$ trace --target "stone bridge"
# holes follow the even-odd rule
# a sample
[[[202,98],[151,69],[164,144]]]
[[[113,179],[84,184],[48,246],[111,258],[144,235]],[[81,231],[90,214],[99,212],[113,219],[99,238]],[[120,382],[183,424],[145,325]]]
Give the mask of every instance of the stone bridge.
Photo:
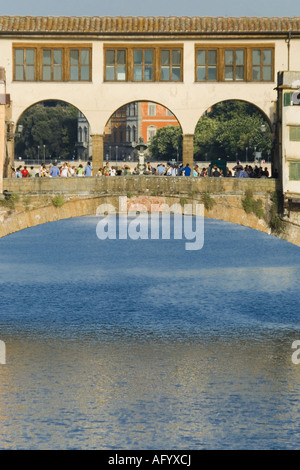
[[[269,234],[273,234],[294,244],[300,246],[300,223],[299,212],[295,212],[292,217],[279,218],[275,195],[280,193],[279,182],[274,179],[203,178],[151,176],[116,176],[118,177],[58,178],[4,179],[4,189],[11,194],[10,200],[2,199],[0,209],[1,224],[0,229],[0,237],[37,225],[63,219],[96,214],[98,205],[105,203],[112,204],[118,213],[119,207],[119,196],[126,196],[128,209],[132,203],[140,203],[145,205],[149,211],[152,204],[169,204],[179,203],[182,207],[188,203],[192,203],[195,209],[196,204],[203,203],[205,217],[221,220],[246,226]],[[282,222],[279,227],[276,221]]]

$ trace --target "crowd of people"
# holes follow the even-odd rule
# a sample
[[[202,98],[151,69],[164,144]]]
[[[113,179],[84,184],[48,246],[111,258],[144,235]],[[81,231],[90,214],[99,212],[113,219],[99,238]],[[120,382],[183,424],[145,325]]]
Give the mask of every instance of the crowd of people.
[[[63,164],[58,166],[57,164],[51,164],[47,166],[46,164],[42,164],[38,169],[33,166],[29,167],[25,166],[24,167],[20,166],[17,168],[12,168],[12,177],[17,178],[42,177],[75,177],[92,176],[92,167],[90,162],[87,162],[84,167],[81,163],[77,166],[66,162]]]
[[[154,166],[147,162],[145,174],[163,176],[181,176],[206,177],[228,177],[251,178],[268,178],[271,176],[267,167],[263,168],[257,165],[253,166],[249,165],[244,166],[238,161],[231,171],[227,165],[225,169],[220,168],[216,165],[211,165],[200,168],[197,164],[192,168],[187,164],[169,164],[160,163]],[[90,161],[84,164],[80,163],[76,165],[66,162],[61,165],[53,164],[48,165],[42,164],[38,170],[33,166],[29,167],[25,166],[20,166],[13,170],[13,178],[46,177],[89,177],[93,175],[92,167]],[[127,164],[123,165],[123,167],[113,166],[106,164],[103,168],[99,168],[96,173],[96,176],[122,176],[139,174],[137,166],[132,170]],[[278,178],[278,173],[275,171],[272,177]]]

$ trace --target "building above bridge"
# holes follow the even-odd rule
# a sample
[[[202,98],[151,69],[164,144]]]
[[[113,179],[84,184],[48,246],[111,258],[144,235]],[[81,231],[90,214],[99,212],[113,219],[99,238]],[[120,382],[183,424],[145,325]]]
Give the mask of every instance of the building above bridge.
[[[136,34],[141,35],[151,34],[156,36],[160,34],[193,35],[204,35],[209,34],[214,36],[223,35],[239,35],[286,36],[289,32],[296,36],[300,35],[300,17],[291,18],[287,17],[183,17],[172,16],[168,17],[139,17],[126,16],[112,17],[106,16],[102,17],[98,16],[67,17],[63,16],[0,16],[0,34],[43,34],[57,34],[61,35],[80,34],[111,35],[119,34],[132,35]]]
[[[300,70],[300,18],[228,17],[83,17],[0,16],[0,65],[6,72],[6,95],[10,95],[10,105],[6,100],[6,124],[11,138],[5,148],[4,160],[13,161],[13,140],[18,122],[25,111],[36,103],[49,100],[64,101],[73,105],[86,118],[92,139],[93,166],[95,170],[103,165],[103,153],[107,123],[117,110],[131,103],[144,102],[162,105],[176,117],[183,134],[183,162],[193,165],[193,141],[196,125],[205,112],[217,103],[228,100],[243,100],[255,105],[263,114],[269,125],[269,132],[277,143],[280,135],[285,140],[287,134],[281,131],[280,110],[282,105],[278,94],[280,73]],[[273,167],[286,174],[282,162],[284,157],[281,150],[286,144],[282,141],[272,156]],[[293,193],[297,193],[300,179],[294,165],[290,165],[293,169],[291,174],[299,178],[292,183]],[[295,108],[287,113],[298,114]]]

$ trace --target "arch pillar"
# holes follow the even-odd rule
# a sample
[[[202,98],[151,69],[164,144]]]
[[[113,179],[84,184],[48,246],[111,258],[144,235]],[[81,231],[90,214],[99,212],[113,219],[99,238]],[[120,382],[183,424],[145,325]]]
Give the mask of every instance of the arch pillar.
[[[183,134],[183,143],[182,141],[183,149],[182,157],[183,159],[183,165],[186,166],[187,162],[192,170],[193,167],[194,155],[194,134]]]
[[[14,156],[15,154],[14,149],[15,141],[14,136],[9,140],[7,140],[6,145],[6,153],[4,161],[4,169],[3,174],[4,178],[11,178],[12,176],[12,167],[14,167]]]
[[[98,169],[103,167],[103,150],[104,138],[103,134],[93,134],[91,135],[92,141],[92,154],[93,172],[93,176],[96,176]]]
[[[3,191],[3,175],[6,150],[5,127],[5,106],[4,104],[0,104],[0,193],[4,192]]]
[[[3,191],[3,187],[4,167],[6,160],[6,155],[7,133],[7,125],[6,121],[7,117],[7,104],[9,104],[9,99],[7,94],[6,96],[6,73],[4,68],[0,66],[0,193],[4,192]]]

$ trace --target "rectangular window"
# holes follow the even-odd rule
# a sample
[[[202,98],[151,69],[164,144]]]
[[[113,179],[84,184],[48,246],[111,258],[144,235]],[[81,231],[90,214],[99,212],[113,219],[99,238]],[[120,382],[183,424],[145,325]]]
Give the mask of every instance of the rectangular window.
[[[63,60],[62,59],[62,49],[43,49],[43,59],[42,76],[42,80],[47,81],[62,81]]]
[[[174,81],[180,81],[181,79],[181,51],[179,50],[172,50],[172,58],[171,71],[172,69],[171,80]]]
[[[105,76],[106,81],[126,81],[126,50],[116,49],[118,50],[114,50],[108,49],[110,50],[106,50],[106,57]]]
[[[300,140],[300,126],[290,126],[289,131],[290,142],[291,141],[295,141],[299,142]]]
[[[272,54],[272,49],[252,49],[252,81],[272,81],[273,72],[273,68],[272,64],[273,60],[272,58],[273,52]]]
[[[205,45],[197,44],[195,47],[195,79],[197,82],[206,81],[221,81],[232,82],[243,81],[247,82],[254,81],[274,81],[274,45],[265,47],[261,45],[240,44],[235,46],[223,44],[216,47],[208,47]]]
[[[137,49],[133,51],[133,81],[152,81],[154,76],[153,74],[154,62],[154,53],[153,49]]]
[[[22,81],[34,81],[36,73],[36,53],[35,49],[29,49],[26,48],[22,49],[14,49],[14,79]]]
[[[150,142],[156,134],[157,128],[153,126],[149,126],[147,129],[147,142]]]
[[[104,69],[104,81],[111,81],[145,82],[158,81],[182,81],[183,74],[182,69],[183,51],[182,46],[177,45],[171,48],[166,48],[161,45],[143,45],[139,46],[123,45],[104,45],[104,56],[105,60]]]
[[[152,103],[148,103],[148,116],[156,116],[156,105]]]
[[[70,66],[69,77],[71,81],[90,81],[90,49],[70,49]]]
[[[91,64],[92,50],[91,46],[87,44],[82,44],[80,48],[70,44],[57,44],[53,45],[45,44],[35,44],[34,47],[21,47],[21,44],[13,44],[14,70],[14,80],[27,81],[25,80],[44,81],[91,81]]]
[[[196,67],[197,81],[217,81],[217,50],[196,50]]]
[[[161,80],[170,80],[170,62],[171,64],[170,52],[169,50],[165,50],[161,52]]]
[[[181,81],[181,71],[182,67],[181,62],[181,50],[161,50],[160,75],[160,81]]]
[[[244,79],[245,55],[244,50],[235,50],[237,49],[230,50],[226,49],[224,54],[225,62],[225,81],[243,81]]]
[[[291,92],[288,92],[284,93],[284,106],[290,106],[291,104],[292,98],[292,94]]]
[[[299,181],[300,179],[300,162],[290,162],[289,167],[289,179],[292,181]]]

